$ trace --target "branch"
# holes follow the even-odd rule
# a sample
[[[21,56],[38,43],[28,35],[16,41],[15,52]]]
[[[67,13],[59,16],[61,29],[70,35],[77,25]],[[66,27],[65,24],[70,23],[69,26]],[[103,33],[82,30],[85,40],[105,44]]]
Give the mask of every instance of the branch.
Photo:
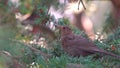
[[[45,53],[40,50],[37,49],[29,45],[26,45],[27,47],[31,49],[34,53],[37,53],[41,55],[45,58],[46,61],[48,59],[53,56],[49,54],[47,54]]]
[[[84,9],[86,10],[86,8],[83,2],[83,0],[79,0],[78,5],[78,11],[79,9],[80,1],[82,4]]]
[[[25,44],[23,45],[28,47],[29,48],[31,48],[29,49],[33,51],[32,52],[42,55],[45,59],[46,60],[52,57],[52,55],[48,54],[45,53],[40,50],[37,49],[27,44]],[[17,40],[12,39],[8,39],[14,42],[18,42],[22,44],[23,44],[22,42]]]

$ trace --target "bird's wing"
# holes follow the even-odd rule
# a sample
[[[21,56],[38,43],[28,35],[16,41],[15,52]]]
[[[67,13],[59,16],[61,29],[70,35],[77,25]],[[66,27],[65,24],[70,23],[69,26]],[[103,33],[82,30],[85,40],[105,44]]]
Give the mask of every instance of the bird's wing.
[[[63,42],[66,42],[68,46],[73,46],[77,47],[81,50],[92,51],[99,51],[100,49],[91,41],[81,36],[75,35],[73,36],[71,37],[73,38],[68,37],[64,38],[67,39]]]
[[[70,37],[68,36],[64,37],[65,47],[66,50],[69,54],[69,51],[71,51],[70,54],[72,55],[76,55],[80,54],[85,55],[89,55],[91,53],[95,53],[96,52],[101,53],[106,55],[110,55],[119,59],[120,59],[120,56],[114,54],[110,52],[108,52],[104,50],[97,47],[93,42],[86,39],[80,36],[78,36],[74,35],[76,36],[72,36]],[[82,54],[82,52],[83,52],[83,53]]]

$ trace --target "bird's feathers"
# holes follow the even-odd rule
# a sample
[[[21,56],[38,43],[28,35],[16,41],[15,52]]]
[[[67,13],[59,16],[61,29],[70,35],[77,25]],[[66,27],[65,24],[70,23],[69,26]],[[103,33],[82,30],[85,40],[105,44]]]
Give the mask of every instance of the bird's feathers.
[[[77,57],[82,56],[87,56],[92,54],[97,53],[108,55],[112,56],[118,59],[120,59],[120,56],[117,55],[110,52],[108,52],[98,47],[91,41],[79,35],[77,35],[73,33],[72,32],[69,27],[63,26],[66,27],[65,29],[61,27],[61,31],[62,33],[61,38],[62,46],[65,52],[67,52],[69,55],[74,56],[79,56]],[[68,28],[70,29],[67,29]],[[67,31],[69,32],[66,32]],[[66,33],[68,34],[65,34]]]

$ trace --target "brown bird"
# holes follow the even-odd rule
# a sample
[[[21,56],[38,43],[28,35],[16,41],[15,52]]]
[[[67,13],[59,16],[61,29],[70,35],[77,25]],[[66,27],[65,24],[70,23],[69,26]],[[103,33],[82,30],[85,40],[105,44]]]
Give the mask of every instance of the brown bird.
[[[96,53],[98,53],[112,56],[118,59],[120,59],[120,56],[117,55],[110,52],[108,52],[104,50],[99,48],[91,41],[79,35],[75,35],[72,31],[68,26],[56,26],[60,29],[61,33],[61,38],[62,46],[65,52],[70,55],[75,57],[86,56]]]

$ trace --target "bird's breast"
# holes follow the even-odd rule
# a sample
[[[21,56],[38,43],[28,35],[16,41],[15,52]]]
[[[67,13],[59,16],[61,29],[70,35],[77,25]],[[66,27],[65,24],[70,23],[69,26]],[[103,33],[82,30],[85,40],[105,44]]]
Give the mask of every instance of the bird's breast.
[[[64,36],[61,38],[62,46],[65,47],[69,46],[74,45],[73,39],[74,40],[75,39],[74,36],[68,35],[66,36]]]

